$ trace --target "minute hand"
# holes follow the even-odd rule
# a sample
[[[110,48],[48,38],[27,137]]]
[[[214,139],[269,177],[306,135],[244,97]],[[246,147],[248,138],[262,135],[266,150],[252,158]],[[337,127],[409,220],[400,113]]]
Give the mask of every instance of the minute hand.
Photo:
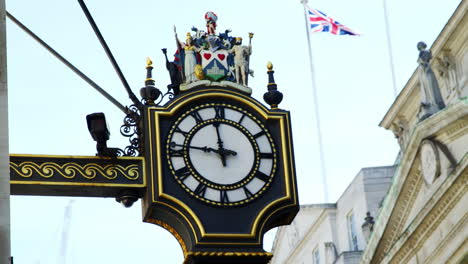
[[[194,149],[201,150],[205,152],[213,152],[221,155],[224,154],[233,155],[233,156],[237,155],[237,152],[227,149],[214,149],[206,146],[202,147],[192,146],[186,146],[189,148]],[[170,146],[171,148],[178,147],[183,147],[186,145],[176,144],[175,142],[171,142]]]
[[[191,146],[186,146],[189,148],[194,149],[201,150],[205,152],[209,152],[213,150],[213,149],[206,147],[208,146],[203,147]],[[174,142],[171,142],[170,144],[170,148],[181,147],[185,147],[185,145],[178,144]]]

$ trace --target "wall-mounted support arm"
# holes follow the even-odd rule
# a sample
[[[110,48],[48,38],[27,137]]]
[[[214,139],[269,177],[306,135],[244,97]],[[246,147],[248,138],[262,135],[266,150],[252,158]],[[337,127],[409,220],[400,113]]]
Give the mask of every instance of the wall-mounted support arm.
[[[139,107],[143,105],[142,104],[135,95],[132,91],[120,68],[110,50],[101,33],[90,13],[83,0],[78,0],[79,3],[89,22],[102,46],[106,53],[114,68],[128,94],[133,103],[134,104]]]
[[[59,60],[85,81],[94,88],[106,98],[110,101],[121,110],[125,113],[128,113],[127,108],[120,103],[92,80],[57,52],[28,28],[12,15],[8,12],[6,12],[6,16],[19,27],[34,39]]]

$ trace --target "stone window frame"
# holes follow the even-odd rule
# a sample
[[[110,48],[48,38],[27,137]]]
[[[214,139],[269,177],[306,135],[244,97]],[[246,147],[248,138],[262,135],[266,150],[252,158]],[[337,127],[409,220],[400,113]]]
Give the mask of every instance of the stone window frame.
[[[355,215],[354,215],[353,211],[350,211],[346,216],[346,223],[348,234],[348,243],[350,251],[359,251],[359,246],[358,235],[356,227]]]
[[[313,264],[320,264],[320,255],[319,248],[318,246],[314,248],[312,252],[312,256]]]

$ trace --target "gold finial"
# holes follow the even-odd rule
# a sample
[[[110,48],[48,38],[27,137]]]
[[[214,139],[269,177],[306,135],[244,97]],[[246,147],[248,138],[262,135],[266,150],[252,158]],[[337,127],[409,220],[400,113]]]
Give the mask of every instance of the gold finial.
[[[147,57],[146,60],[147,67],[152,67],[152,63],[153,63],[151,59],[149,58],[151,57]]]
[[[248,35],[249,33],[249,37],[250,39],[253,38],[254,34],[255,33],[249,32]]]
[[[267,68],[270,72],[273,68],[273,66],[272,62],[269,61],[267,64]]]
[[[192,37],[190,33],[188,31],[186,34],[187,39],[192,39]]]

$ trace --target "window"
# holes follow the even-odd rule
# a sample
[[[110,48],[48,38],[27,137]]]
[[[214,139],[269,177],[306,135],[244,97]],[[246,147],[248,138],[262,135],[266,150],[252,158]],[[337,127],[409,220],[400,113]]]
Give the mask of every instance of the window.
[[[313,250],[313,264],[320,264],[320,256],[318,246],[317,248]]]
[[[355,251],[359,250],[355,222],[354,215],[352,212],[347,215],[347,219],[348,235],[350,249],[351,251]]]

